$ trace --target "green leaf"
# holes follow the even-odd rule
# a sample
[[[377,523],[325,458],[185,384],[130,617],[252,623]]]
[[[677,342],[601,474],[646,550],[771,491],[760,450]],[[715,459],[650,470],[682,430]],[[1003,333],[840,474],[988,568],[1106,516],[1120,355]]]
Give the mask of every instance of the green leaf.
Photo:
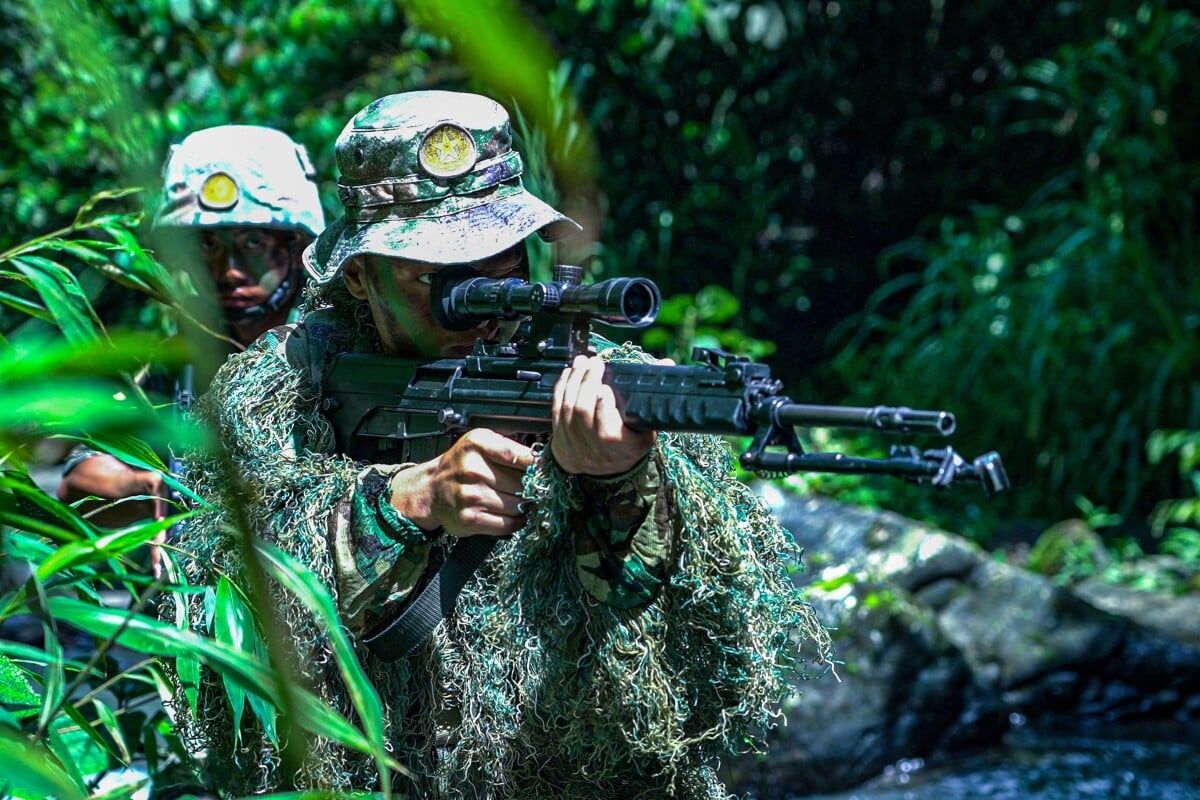
[[[695,306],[695,298],[689,294],[678,294],[670,297],[662,302],[657,320],[659,324],[676,327],[683,324],[689,311]]]
[[[28,278],[67,339],[76,343],[88,343],[103,338],[101,324],[77,279],[67,268],[44,257],[33,255],[23,255],[12,260],[15,266]]]
[[[7,656],[0,654],[0,703],[12,706],[32,706],[38,704],[38,699],[27,679],[23,670],[11,661]]]
[[[146,521],[102,535],[92,541],[73,542],[62,546],[54,554],[38,565],[37,576],[43,580],[61,570],[105,560],[119,556],[143,545],[182,520],[192,516],[189,512],[163,519]]]
[[[695,302],[700,319],[705,322],[715,324],[726,322],[736,316],[740,308],[740,301],[726,289],[718,285],[709,285],[700,290],[696,295]]]
[[[10,790],[22,790],[36,797],[56,797],[60,800],[84,800],[86,793],[81,785],[73,781],[51,753],[40,745],[32,742],[19,732],[0,728],[0,774]]]
[[[381,779],[381,787],[385,795],[390,794],[390,776],[387,769],[386,737],[383,725],[383,709],[377,693],[362,668],[343,626],[335,602],[314,574],[289,554],[274,545],[258,540],[254,545],[262,557],[267,571],[321,620],[333,646],[333,652],[344,682],[349,691],[352,704],[364,726],[364,730],[371,745]]]
[[[132,757],[119,724],[115,715],[106,704],[96,698],[92,701],[97,714],[97,719],[106,729],[120,751],[120,760],[127,765],[131,762]]]
[[[44,729],[48,727],[63,699],[64,683],[64,669],[62,663],[62,648],[53,627],[43,623],[44,639],[43,647],[49,657],[43,681],[43,692],[41,708],[38,721],[39,728]]]
[[[265,695],[278,706],[284,703],[270,667],[266,664],[210,639],[174,627],[147,616],[100,607],[68,597],[50,597],[47,603],[54,616],[99,637],[116,637],[118,644],[138,652],[162,656],[190,655],[199,659],[223,675],[231,675],[247,690]],[[300,726],[363,753],[373,755],[373,746],[344,717],[294,681],[289,688]],[[389,767],[400,769],[399,765],[389,760]]]
[[[0,292],[0,303],[10,307],[20,312],[44,321],[53,321],[53,317],[48,310],[44,307],[26,299],[6,292]]]
[[[229,646],[236,651],[256,657],[261,656],[251,644],[259,639],[250,610],[242,601],[237,591],[226,577],[222,576],[219,580],[216,593],[216,608],[214,620],[214,635],[217,641]],[[241,718],[246,702],[246,691],[231,678],[226,675],[223,679],[227,696],[232,710],[235,745],[240,739]]]

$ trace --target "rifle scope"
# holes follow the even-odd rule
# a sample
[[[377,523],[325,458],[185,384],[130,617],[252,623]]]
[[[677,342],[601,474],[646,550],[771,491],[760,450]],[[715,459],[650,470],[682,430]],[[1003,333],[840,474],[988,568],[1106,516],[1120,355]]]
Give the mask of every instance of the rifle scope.
[[[480,276],[474,270],[446,268],[436,274],[431,289],[431,309],[438,324],[449,330],[466,330],[489,318],[511,320],[526,316],[549,313],[567,316],[585,316],[616,325],[643,328],[653,324],[659,312],[661,297],[657,286],[649,279],[637,277],[614,278],[587,285],[566,281],[530,283],[519,278],[491,279]]]

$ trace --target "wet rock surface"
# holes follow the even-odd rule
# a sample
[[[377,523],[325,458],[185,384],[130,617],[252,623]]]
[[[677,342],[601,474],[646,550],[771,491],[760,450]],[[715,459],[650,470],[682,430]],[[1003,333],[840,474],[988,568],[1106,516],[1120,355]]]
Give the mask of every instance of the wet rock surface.
[[[788,725],[772,732],[769,758],[748,755],[731,764],[732,789],[763,798],[832,791],[862,783],[901,759],[935,757],[1001,741],[1012,720],[1037,724],[1124,720],[1147,717],[1195,718],[1200,712],[1200,623],[1193,596],[1173,597],[1087,583],[1075,591],[998,560],[965,539],[890,513],[846,506],[830,500],[773,494],[768,487],[764,496],[804,549],[808,570],[796,576],[834,635],[840,663],[834,672],[800,684],[787,709]]]

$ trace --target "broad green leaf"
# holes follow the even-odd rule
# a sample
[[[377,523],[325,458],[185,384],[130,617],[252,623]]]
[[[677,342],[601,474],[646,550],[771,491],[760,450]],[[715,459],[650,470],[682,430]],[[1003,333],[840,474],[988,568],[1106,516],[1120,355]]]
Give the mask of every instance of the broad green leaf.
[[[217,585],[216,602],[212,624],[218,642],[223,642],[262,661],[266,661],[266,646],[259,637],[252,613],[239,592],[227,578],[222,577]],[[269,739],[278,747],[278,738],[275,707],[253,692],[243,692],[226,680],[226,692],[234,711],[234,728],[236,737],[240,725],[243,700],[248,700],[251,708]]]
[[[81,786],[85,785],[83,774],[78,759],[68,743],[67,738],[62,735],[57,724],[47,731],[49,748],[73,783]]]
[[[390,793],[390,778],[386,765],[386,739],[383,724],[383,709],[377,693],[362,668],[343,626],[334,600],[313,573],[289,554],[275,546],[260,540],[255,545],[271,575],[320,619],[332,643],[334,655],[356,711],[373,748],[381,779],[381,787],[385,795]]]
[[[45,386],[48,375],[79,377],[89,376],[117,378],[126,373],[135,372],[145,364],[151,362],[175,365],[185,363],[188,357],[187,344],[177,339],[167,339],[149,334],[124,332],[113,337],[111,341],[97,341],[79,344],[56,338],[37,337],[17,343],[0,357],[0,382],[11,384],[25,379]]]
[[[74,782],[50,752],[40,745],[31,741],[18,732],[0,727],[0,774],[9,788],[29,792],[38,797],[56,797],[60,800],[84,800],[86,793],[81,785]]]
[[[47,603],[54,616],[99,637],[114,637],[123,646],[142,653],[163,656],[189,655],[198,658],[220,673],[233,676],[245,689],[265,695],[278,706],[284,704],[270,666],[215,641],[175,627],[143,615],[99,607],[68,597],[51,597]],[[374,755],[372,745],[344,717],[301,686],[292,683],[290,693],[300,726],[361,752]],[[400,770],[393,760],[388,765]]]
[[[718,285],[709,285],[700,290],[696,295],[695,302],[700,319],[708,323],[719,324],[732,319],[738,312],[740,308],[740,302],[733,294],[723,287]]]
[[[38,698],[25,676],[25,672],[6,656],[0,653],[0,703],[12,706],[32,706],[38,704]]]
[[[37,566],[37,575],[43,580],[63,569],[116,557],[143,545],[191,514],[187,513],[162,519],[138,523],[125,528],[98,536],[95,540],[74,542],[61,546],[54,554]]]
[[[49,664],[53,659],[52,655],[30,645],[8,640],[0,639],[0,654],[4,654],[15,661],[39,664]],[[60,662],[66,667],[78,672],[83,670],[86,666],[84,662],[73,659],[64,659]],[[104,677],[98,669],[93,667],[90,673],[93,677]]]
[[[685,321],[689,311],[695,307],[695,298],[689,294],[680,294],[671,296],[662,302],[657,320],[660,324],[675,327],[682,325]]]
[[[76,277],[65,267],[41,256],[26,255],[14,258],[13,263],[31,282],[34,288],[68,340],[77,343],[92,342],[102,337],[102,326]]]

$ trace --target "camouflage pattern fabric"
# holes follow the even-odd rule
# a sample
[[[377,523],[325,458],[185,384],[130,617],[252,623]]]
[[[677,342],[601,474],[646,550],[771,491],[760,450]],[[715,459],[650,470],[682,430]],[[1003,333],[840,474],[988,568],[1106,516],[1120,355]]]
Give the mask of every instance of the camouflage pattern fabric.
[[[421,777],[414,795],[450,798],[724,797],[714,766],[721,756],[754,743],[778,716],[778,704],[798,671],[828,658],[828,638],[788,576],[798,563],[794,546],[753,493],[733,478],[729,449],[714,437],[662,435],[646,463],[610,487],[564,474],[545,453],[527,472],[523,493],[530,504],[525,529],[498,545],[460,595],[457,609],[415,658],[386,664],[361,647],[359,657],[383,701],[389,746],[394,756]],[[279,335],[266,337],[224,366],[197,412],[220,432],[238,473],[229,476],[216,464],[198,466],[203,491],[219,508],[194,520],[179,542],[189,583],[210,585],[221,572],[239,577],[242,568],[223,508],[240,501],[257,533],[300,559],[331,589],[351,626],[360,630],[376,613],[406,597],[429,554],[442,547],[384,509],[389,466],[371,467],[337,455],[308,374]],[[371,760],[320,737],[308,742],[299,774],[282,776],[276,747],[248,713],[235,732],[219,677],[202,669],[198,682],[178,673],[174,711],[184,740],[232,795],[268,791],[290,782],[299,788],[349,790],[378,785]],[[325,633],[298,600],[277,589],[270,612],[286,626],[303,681],[343,713],[351,709]],[[209,634],[202,595],[181,596],[162,616]],[[349,350],[378,351],[378,341],[359,308],[340,317],[353,331]],[[644,359],[635,348],[608,346],[606,358]]]
[[[521,183],[522,160],[512,148],[512,132],[506,110],[488,97],[458,92],[422,91],[386,96],[370,104],[351,119],[337,140],[336,155],[340,173],[339,196],[345,211],[305,253],[305,264],[314,283],[323,284],[336,278],[347,259],[362,254],[401,257],[434,264],[464,263],[484,259],[516,245],[535,232],[552,242],[580,229],[577,224],[525,190]]]

